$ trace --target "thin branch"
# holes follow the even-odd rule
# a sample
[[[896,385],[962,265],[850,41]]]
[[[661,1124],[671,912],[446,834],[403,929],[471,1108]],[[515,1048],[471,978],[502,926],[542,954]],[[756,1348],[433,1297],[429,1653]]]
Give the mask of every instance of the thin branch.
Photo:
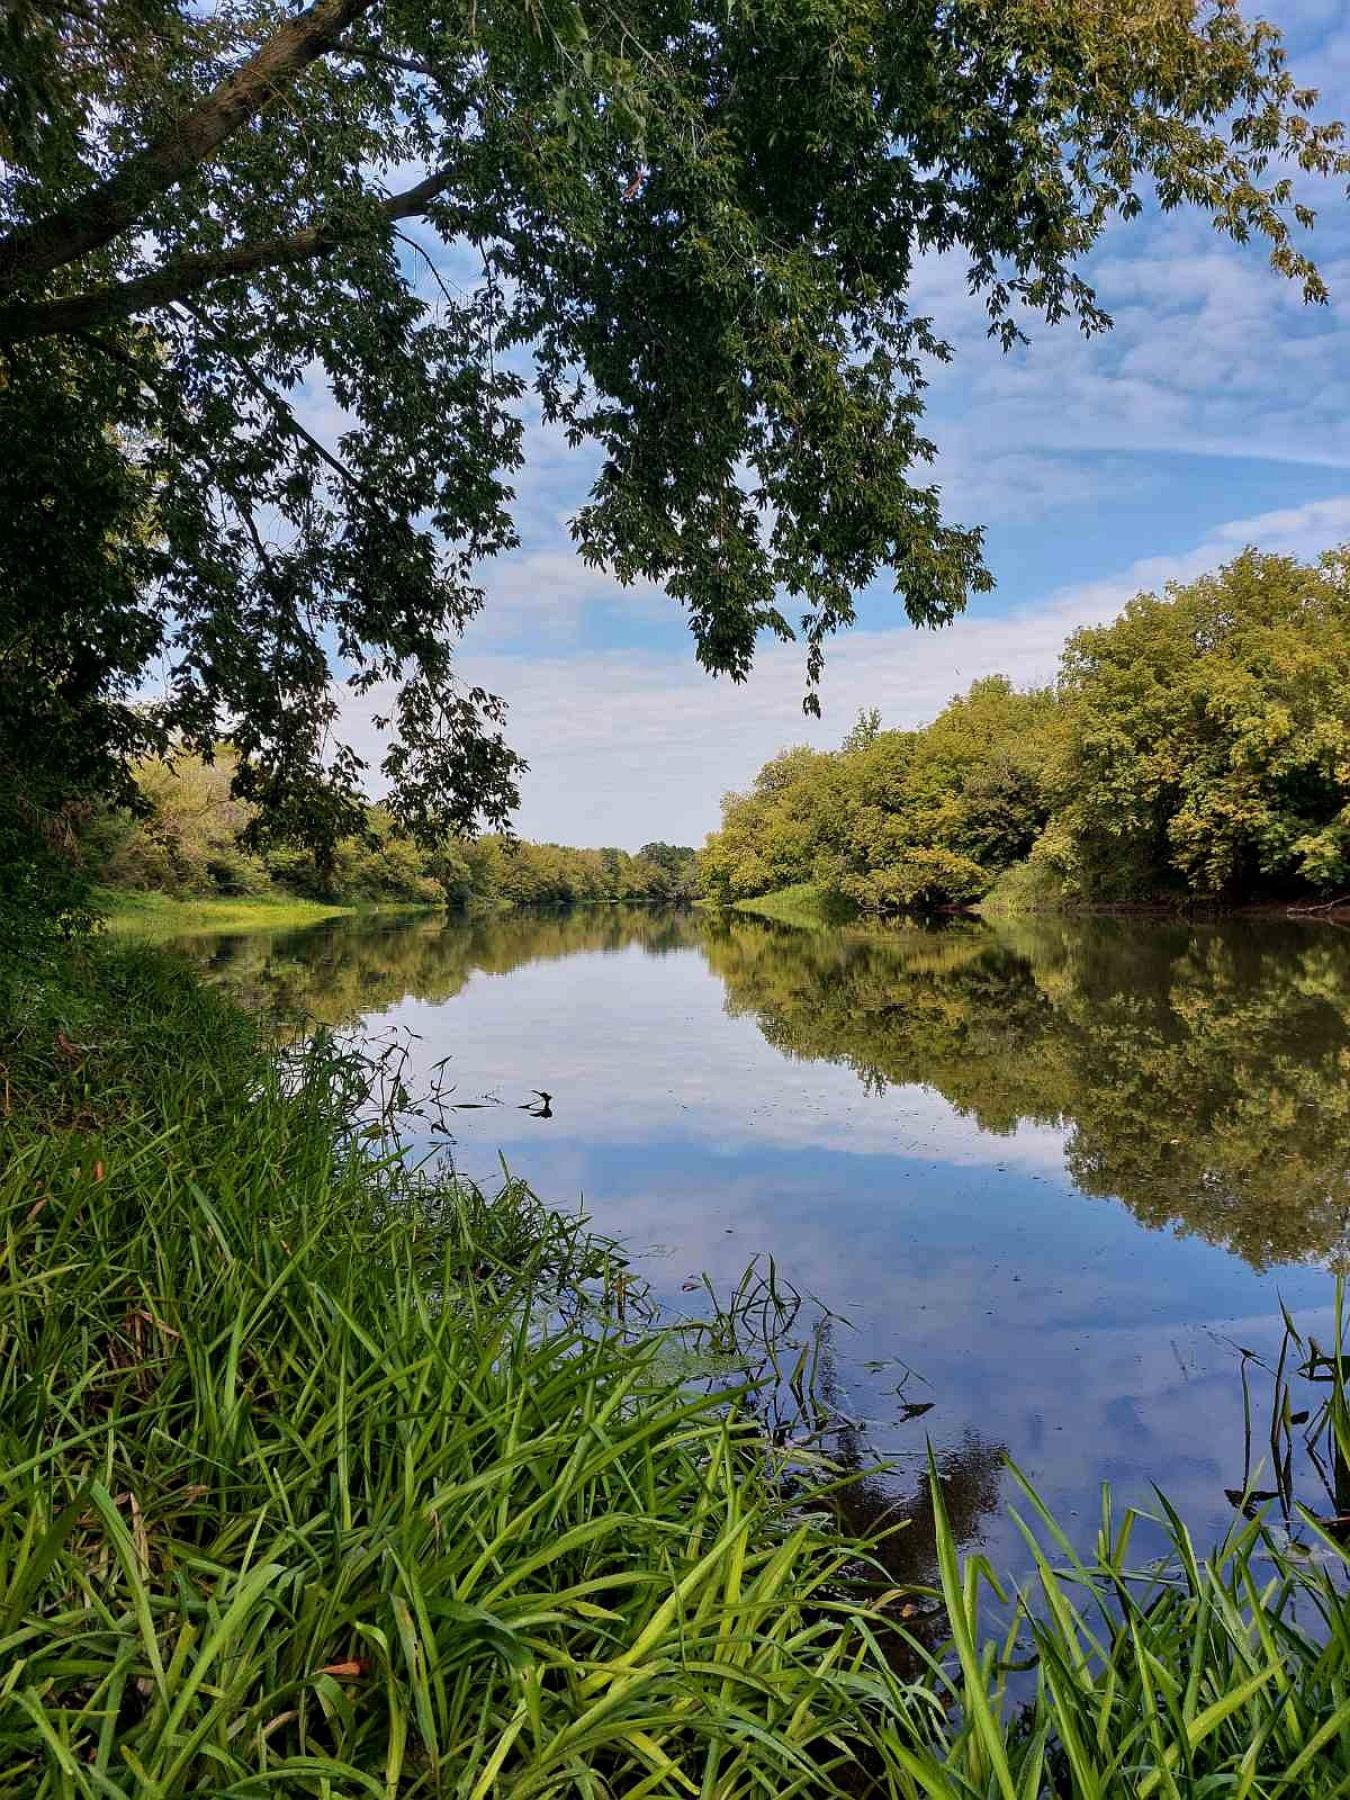
[[[339,35],[376,4],[376,0],[317,0],[309,9],[280,27],[237,71],[175,121],[159,139],[126,159],[104,180],[61,208],[0,238],[0,293],[10,292],[24,282],[82,258],[131,229],[159,196],[173,188],[318,58],[331,50]]]
[[[265,269],[302,263],[331,253],[354,236],[352,223],[321,219],[293,234],[236,246],[216,253],[187,255],[173,259],[142,276],[57,299],[13,303],[0,309],[0,343],[11,344],[35,338],[88,330],[116,318],[181,301],[220,280],[252,274]],[[430,201],[450,184],[450,170],[437,171],[412,188],[381,201],[376,210],[380,220],[391,222],[422,215]]]
[[[183,308],[230,359],[248,384],[267,406],[284,430],[304,443],[347,485],[375,504],[381,503],[367,485],[298,420],[290,406],[261,379],[246,358],[239,353],[218,326],[196,307],[184,301]]]
[[[407,233],[395,230],[394,235],[396,239],[406,245],[421,257],[447,305],[453,309],[457,304],[434,261],[424,246]]]
[[[372,46],[360,46],[345,44],[338,44],[332,47],[332,54],[357,60],[371,62],[435,80],[439,79],[437,72],[432,66],[414,58],[400,55]]]

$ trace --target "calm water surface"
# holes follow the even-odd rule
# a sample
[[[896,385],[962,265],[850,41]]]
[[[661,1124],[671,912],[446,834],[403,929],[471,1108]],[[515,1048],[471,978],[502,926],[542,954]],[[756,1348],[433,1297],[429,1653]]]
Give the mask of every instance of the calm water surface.
[[[684,1283],[705,1270],[725,1288],[757,1257],[839,1317],[825,1334],[834,1396],[860,1442],[895,1463],[894,1492],[915,1490],[929,1436],[940,1451],[960,1529],[1015,1565],[1021,1544],[998,1505],[1008,1453],[1086,1539],[1096,1522],[1100,1482],[1145,1503],[1156,1480],[1204,1536],[1233,1519],[1224,1489],[1243,1485],[1241,1347],[1265,1355],[1278,1343],[1281,1299],[1304,1325],[1325,1330],[1350,1216],[1350,936],[1326,924],[1248,921],[1194,928],[1110,919],[799,932],[748,919],[596,908],[564,916],[345,921],[286,934],[191,940],[189,952],[251,998],[410,1037],[415,1077],[448,1058],[457,1166],[490,1183],[505,1161],[553,1204],[584,1204],[599,1227],[621,1237],[660,1296],[689,1306]]]

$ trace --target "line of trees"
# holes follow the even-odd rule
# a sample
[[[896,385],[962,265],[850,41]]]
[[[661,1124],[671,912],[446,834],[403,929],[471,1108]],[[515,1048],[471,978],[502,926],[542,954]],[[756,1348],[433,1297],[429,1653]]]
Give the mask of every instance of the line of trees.
[[[695,892],[695,851],[690,847],[651,842],[635,854],[618,848],[578,848],[493,835],[470,839],[448,836],[428,846],[414,841],[381,806],[367,808],[363,830],[339,838],[328,857],[294,844],[252,845],[256,808],[233,793],[236,751],[222,744],[210,761],[186,753],[171,762],[147,758],[135,771],[142,808],[93,811],[82,826],[83,857],[89,870],[108,888],[162,892],[177,898],[260,895],[278,892],[343,904],[415,903],[467,910],[501,904],[542,906],[611,901],[684,902]]]
[[[865,714],[836,753],[790,748],[764,766],[749,791],[726,796],[721,829],[710,837],[698,859],[702,890],[723,903],[806,882],[877,912],[970,905],[995,889],[1027,902],[1067,898],[1099,903],[1200,900],[1228,903],[1330,898],[1350,889],[1350,546],[1308,563],[1248,550],[1217,573],[1133,600],[1114,624],[1077,633],[1066,647],[1055,685],[1022,692],[1001,676],[980,680],[920,731],[883,731],[878,714]]]

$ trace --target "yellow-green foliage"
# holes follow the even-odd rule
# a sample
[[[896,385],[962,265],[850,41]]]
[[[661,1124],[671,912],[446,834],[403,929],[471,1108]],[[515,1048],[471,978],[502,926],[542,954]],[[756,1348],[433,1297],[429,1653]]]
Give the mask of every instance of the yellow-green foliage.
[[[865,717],[836,754],[792,749],[765,765],[749,794],[727,796],[721,831],[709,838],[699,864],[706,893],[730,901],[807,881],[874,911],[969,902],[985,891],[993,875],[1026,855],[1046,817],[1042,773],[1055,715],[1055,700],[1047,690],[1019,693],[1001,676],[978,682],[922,732],[879,731],[875,716]]]
[[[185,753],[168,762],[147,758],[135,770],[145,813],[102,812],[95,815],[83,833],[86,860],[103,885],[122,892],[166,895],[179,900],[289,895],[328,905],[550,905],[600,901],[685,901],[694,894],[694,850],[654,841],[635,854],[618,848],[582,849],[494,836],[469,841],[448,837],[430,846],[413,841],[382,805],[367,808],[364,833],[340,839],[324,862],[306,847],[280,844],[255,855],[246,843],[257,809],[230,792],[239,759],[230,745],[220,745],[211,763]]]
[[[134,777],[147,811],[139,819],[120,812],[98,816],[87,832],[88,850],[102,880],[112,887],[164,893],[179,898],[263,893],[270,885],[269,872],[260,858],[245,851],[239,840],[254,817],[254,808],[230,793],[238,758],[228,746],[220,746],[213,762],[185,755],[170,763],[147,758],[137,766]]]
[[[646,845],[636,854],[615,848],[587,849],[491,836],[460,847],[468,864],[473,892],[515,905],[548,905],[602,901],[683,901],[694,893],[694,851],[658,842]]]
[[[700,856],[704,891],[725,903],[808,881],[880,912],[977,902],[997,884],[1008,904],[1066,894],[1092,900],[1319,898],[1350,887],[1350,548],[1329,553],[1310,565],[1249,550],[1212,576],[1135,599],[1112,625],[1080,632],[1067,644],[1056,689],[1019,693],[998,676],[978,682],[921,731],[885,731],[868,715],[837,753],[788,750],[766,765],[748,793],[727,796],[721,825]],[[1025,882],[999,879],[1029,856],[1035,874]]]
[[[1068,730],[1056,780],[1056,820],[1043,854],[1083,891],[1131,897],[1174,888],[1205,896],[1330,892],[1350,883],[1350,547],[1307,563],[1248,551],[1215,575],[1135,599],[1112,626],[1078,633],[1066,648],[1061,682]]]

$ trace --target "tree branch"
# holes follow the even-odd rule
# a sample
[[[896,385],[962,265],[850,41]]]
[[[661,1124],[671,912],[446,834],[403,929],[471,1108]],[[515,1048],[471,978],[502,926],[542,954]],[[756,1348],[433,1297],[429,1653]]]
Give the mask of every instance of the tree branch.
[[[0,344],[11,344],[36,338],[92,329],[115,318],[180,301],[220,280],[315,259],[335,250],[353,237],[351,223],[323,219],[292,234],[211,253],[177,257],[142,276],[61,298],[30,302],[13,302],[0,308]],[[378,217],[389,222],[420,215],[432,199],[450,184],[451,171],[439,170],[411,188],[378,203]]]
[[[379,502],[364,482],[299,421],[290,405],[261,379],[246,358],[239,354],[223,332],[195,307],[186,304],[184,309],[230,358],[248,384],[270,409],[283,430],[306,445],[323,460],[344,483],[367,498]]]
[[[97,250],[134,226],[153,201],[178,183],[315,60],[329,51],[340,34],[374,5],[377,0],[316,0],[307,10],[281,27],[230,77],[177,120],[163,137],[127,158],[106,179],[61,208],[0,238],[0,295]]]
[[[357,60],[364,61],[437,80],[437,71],[430,65],[417,59],[396,54],[374,46],[358,46],[346,44],[339,44],[332,47],[332,54]]]

